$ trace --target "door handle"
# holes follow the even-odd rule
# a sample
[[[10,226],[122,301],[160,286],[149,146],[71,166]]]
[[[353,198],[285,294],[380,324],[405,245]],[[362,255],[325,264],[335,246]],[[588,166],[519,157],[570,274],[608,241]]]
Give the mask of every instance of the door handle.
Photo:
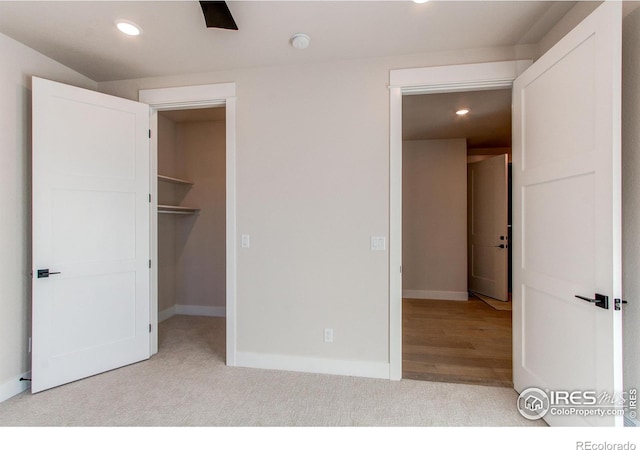
[[[51,275],[54,275],[62,273],[60,272],[50,272],[49,269],[38,269],[37,272],[37,278],[47,278]]]
[[[508,248],[508,245],[506,244],[502,244],[498,245],[492,247],[499,248],[503,249]]]
[[[604,309],[609,309],[609,301],[608,296],[596,293],[595,295],[595,299],[593,299],[585,297],[579,295],[575,295],[575,297],[588,302],[593,303],[597,306]]]

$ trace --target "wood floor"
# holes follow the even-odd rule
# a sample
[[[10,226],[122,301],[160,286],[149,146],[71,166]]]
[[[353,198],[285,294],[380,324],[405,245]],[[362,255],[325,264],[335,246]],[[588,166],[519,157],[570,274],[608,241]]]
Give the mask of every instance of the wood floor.
[[[511,311],[500,311],[492,308],[480,300],[473,298],[467,301],[419,300],[403,299],[403,378],[411,379],[497,386],[512,387],[512,342]]]

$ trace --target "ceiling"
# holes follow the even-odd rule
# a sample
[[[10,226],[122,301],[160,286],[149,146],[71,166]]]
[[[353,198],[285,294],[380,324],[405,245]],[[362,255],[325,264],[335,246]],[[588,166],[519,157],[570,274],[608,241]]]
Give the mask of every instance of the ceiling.
[[[399,55],[536,43],[576,2],[526,1],[433,1],[423,4],[416,4],[408,0],[388,1],[227,1],[240,30],[206,29],[199,4],[195,1],[43,1],[0,1],[0,31],[96,81],[101,81],[202,72],[241,68]],[[138,37],[124,36],[114,26],[115,19],[127,19],[141,26],[144,32]],[[311,46],[303,51],[292,49],[289,38],[298,31],[311,36]]]
[[[159,114],[172,121],[178,123],[194,122],[213,121],[221,121],[226,119],[226,107],[212,107],[214,108],[192,109],[161,111]]]
[[[466,138],[468,149],[482,148],[511,147],[511,89],[437,94],[411,95],[403,96],[403,140],[449,139],[460,138]],[[464,116],[456,116],[456,111],[463,108],[470,109],[469,113]]]

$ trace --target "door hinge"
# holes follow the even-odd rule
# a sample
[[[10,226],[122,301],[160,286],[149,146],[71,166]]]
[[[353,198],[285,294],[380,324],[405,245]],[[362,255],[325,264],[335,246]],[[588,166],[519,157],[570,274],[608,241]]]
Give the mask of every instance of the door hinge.
[[[151,267],[151,259],[150,261],[149,259],[148,264],[149,270]]]
[[[148,133],[149,138],[151,138],[151,131],[149,128]]]
[[[149,196],[149,203],[151,203],[151,194],[149,194],[148,198]]]
[[[153,325],[149,324],[149,333],[153,332],[152,331],[152,326]]]

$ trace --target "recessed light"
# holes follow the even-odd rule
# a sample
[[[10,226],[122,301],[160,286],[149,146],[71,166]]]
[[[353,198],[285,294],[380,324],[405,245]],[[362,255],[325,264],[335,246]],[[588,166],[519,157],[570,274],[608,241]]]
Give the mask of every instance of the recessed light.
[[[467,114],[471,111],[468,109],[461,109],[457,111],[456,110],[456,114],[460,116],[462,116]]]
[[[141,27],[134,23],[130,21],[124,20],[116,20],[115,24],[119,31],[123,33],[131,36],[135,36],[140,35],[142,31]]]
[[[418,4],[422,4],[427,2],[429,0],[413,0],[414,3]]]

